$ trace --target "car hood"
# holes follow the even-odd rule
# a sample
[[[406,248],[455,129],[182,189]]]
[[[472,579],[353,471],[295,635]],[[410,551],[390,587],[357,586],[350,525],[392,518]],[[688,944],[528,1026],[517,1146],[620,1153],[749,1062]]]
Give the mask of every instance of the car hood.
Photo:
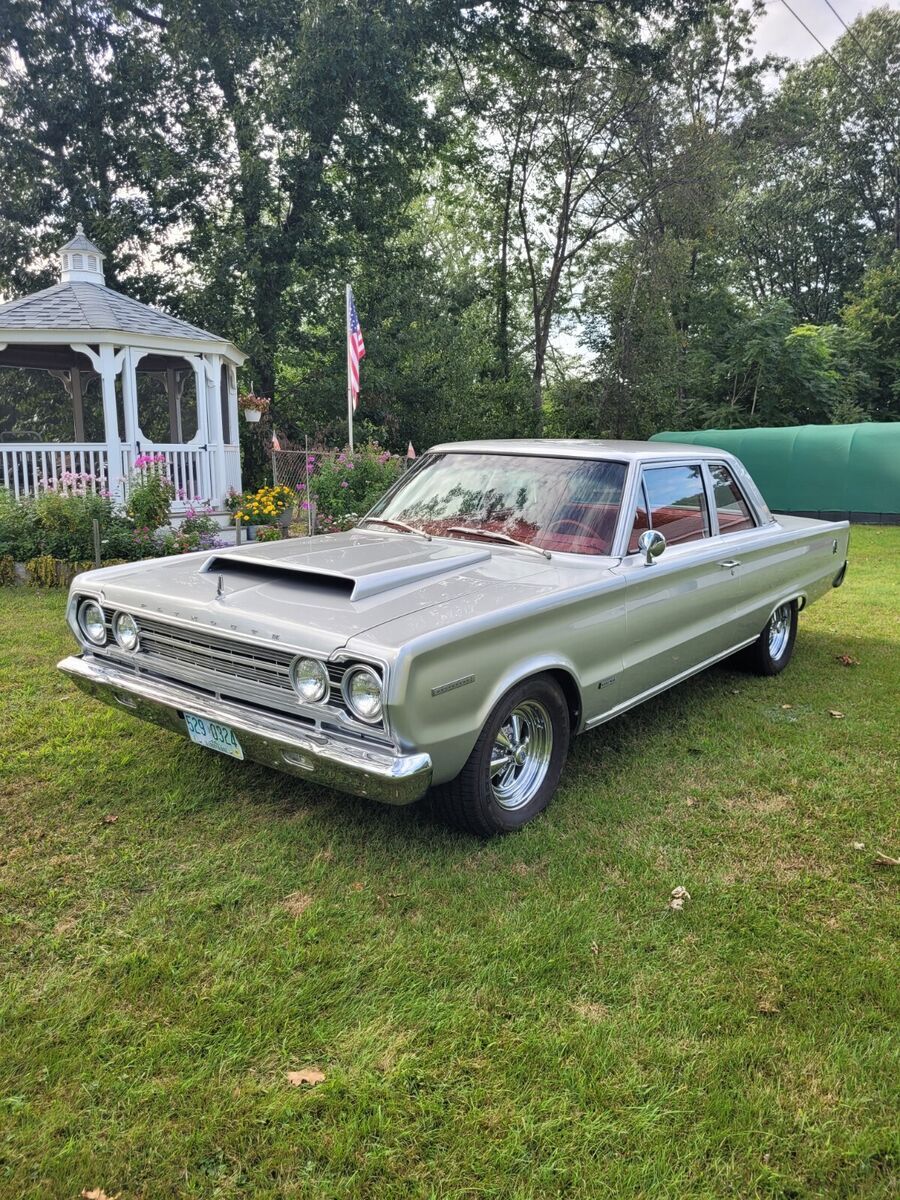
[[[228,633],[264,638],[320,654],[329,654],[372,628],[448,603],[475,592],[490,591],[497,607],[518,600],[519,588],[541,575],[556,576],[550,561],[527,552],[450,539],[425,540],[410,534],[355,530],[347,533],[230,548],[101,569],[79,577],[80,585],[100,593],[104,604],[221,629]]]

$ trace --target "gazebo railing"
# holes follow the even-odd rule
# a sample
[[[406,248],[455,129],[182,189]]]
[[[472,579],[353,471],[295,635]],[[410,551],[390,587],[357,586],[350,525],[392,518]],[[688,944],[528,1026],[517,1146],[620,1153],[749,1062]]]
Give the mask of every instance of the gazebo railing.
[[[212,492],[212,484],[210,474],[209,453],[205,447],[175,444],[149,444],[142,447],[141,454],[161,454],[165,457],[168,475],[176,490],[176,498],[171,509],[176,512],[190,505],[197,498],[203,501],[209,500]],[[138,453],[127,445],[123,450],[122,475],[128,477]]]
[[[37,443],[0,443],[0,485],[7,489],[18,499],[36,495],[42,484],[56,484],[66,473],[89,474],[95,478],[94,490],[109,486],[107,452],[105,445],[92,443],[71,443],[59,444]]]

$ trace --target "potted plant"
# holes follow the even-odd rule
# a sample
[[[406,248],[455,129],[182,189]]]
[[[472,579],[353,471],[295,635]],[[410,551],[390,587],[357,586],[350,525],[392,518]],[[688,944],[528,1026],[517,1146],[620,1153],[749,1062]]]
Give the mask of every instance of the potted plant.
[[[253,493],[245,494],[238,510],[234,512],[234,519],[242,522],[246,531],[247,540],[255,540],[258,526],[288,525],[294,502],[294,495],[290,488],[282,485],[264,486]]]
[[[264,413],[268,412],[271,405],[270,397],[259,396],[252,392],[240,393],[238,400],[238,405],[243,414],[246,421],[250,423],[258,423]]]

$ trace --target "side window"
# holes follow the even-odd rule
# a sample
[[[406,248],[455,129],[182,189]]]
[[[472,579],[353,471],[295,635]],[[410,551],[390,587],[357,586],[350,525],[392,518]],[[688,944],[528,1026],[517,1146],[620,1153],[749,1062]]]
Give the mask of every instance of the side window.
[[[750,511],[729,469],[721,464],[711,464],[710,468],[714,491],[714,501],[717,512],[720,533],[724,534],[754,527],[754,521]]]
[[[700,465],[652,468],[645,468],[643,474],[644,492],[649,510],[649,528],[661,531],[670,546],[701,539],[710,535],[710,524]],[[639,524],[642,515],[640,501],[628,549],[635,548],[641,531]]]

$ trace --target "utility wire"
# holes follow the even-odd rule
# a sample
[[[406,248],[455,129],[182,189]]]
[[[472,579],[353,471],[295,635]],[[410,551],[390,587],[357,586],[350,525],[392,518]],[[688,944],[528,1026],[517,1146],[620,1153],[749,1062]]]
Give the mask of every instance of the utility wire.
[[[845,77],[865,96],[876,111],[887,123],[887,127],[893,137],[893,126],[890,117],[864,85],[850,73],[832,52],[802,19],[786,0],[781,0],[785,7],[804,29],[814,40],[834,63]]]
[[[858,47],[870,65],[877,74],[882,74],[882,69],[874,61],[870,56],[865,46],[856,35],[852,28],[848,25],[840,13],[831,2],[831,0],[824,0],[824,2],[838,20],[853,41]]]

